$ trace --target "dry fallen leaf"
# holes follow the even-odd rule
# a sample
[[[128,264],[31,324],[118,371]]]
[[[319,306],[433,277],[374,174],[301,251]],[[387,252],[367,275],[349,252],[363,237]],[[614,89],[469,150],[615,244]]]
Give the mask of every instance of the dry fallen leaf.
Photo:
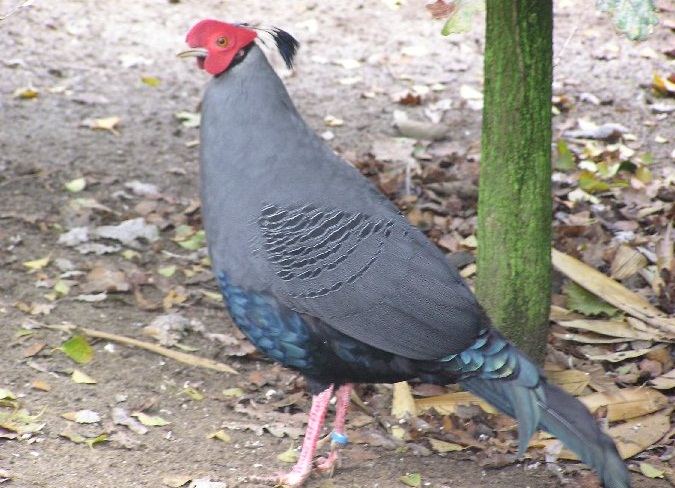
[[[150,430],[136,419],[129,415],[127,411],[120,407],[114,407],[112,410],[111,415],[113,423],[117,425],[123,425],[133,432],[140,435],[144,435]]]
[[[417,413],[415,402],[412,395],[409,384],[405,381],[393,384],[393,396],[391,412],[392,416],[398,419],[414,417]]]
[[[82,291],[87,294],[106,292],[126,292],[130,290],[131,286],[124,272],[117,270],[109,263],[101,263],[101,265],[94,267],[86,276],[86,282],[82,287]]]
[[[51,390],[51,385],[45,381],[40,379],[36,379],[31,383],[31,387],[38,390],[45,391],[47,392]]]
[[[636,328],[628,321],[610,320],[577,319],[569,320],[560,320],[561,317],[552,319],[565,328],[577,329],[603,335],[628,341],[639,340],[666,340],[666,338],[659,334],[652,331],[647,332]]]
[[[574,258],[552,248],[552,263],[557,270],[589,291],[628,314],[656,328],[660,332],[675,338],[675,318],[668,317],[655,307],[647,300],[631,291],[619,283],[607,277],[590,266]]]
[[[29,273],[32,273],[41,270],[47,266],[50,262],[51,258],[51,254],[46,257],[29,261],[26,261],[22,263],[25,267],[29,268]]]
[[[326,115],[324,118],[324,122],[326,126],[331,127],[338,127],[344,125],[344,120],[341,119],[331,115]]]
[[[486,402],[467,392],[455,392],[428,398],[416,399],[415,403],[419,412],[426,411],[433,409],[442,414],[457,414],[460,409],[467,405],[478,405],[483,410],[489,413],[497,413],[496,409]]]
[[[222,429],[215,432],[207,435],[207,438],[212,439],[217,439],[223,442],[227,443],[231,442],[231,437]]]
[[[83,424],[96,423],[100,422],[101,418],[99,414],[91,410],[80,410],[76,411],[68,412],[61,414],[61,417],[74,422]]]
[[[622,388],[621,390],[608,392],[600,392],[580,397],[579,399],[591,412],[595,412],[597,409],[606,407],[607,411],[606,417],[609,422],[613,422],[637,418],[650,414],[665,408],[668,404],[668,398],[659,392],[649,387],[636,387],[632,388]]]
[[[650,380],[650,384],[655,388],[659,389],[668,390],[675,388],[675,369],[668,372]]]
[[[103,130],[108,131],[116,135],[121,135],[117,129],[121,121],[121,118],[116,116],[112,116],[110,117],[99,118],[91,119],[86,119],[82,121],[81,126],[93,129],[94,130]]]
[[[179,488],[184,486],[192,480],[193,480],[193,476],[187,475],[176,474],[174,475],[167,475],[162,478],[162,483],[172,488]]]
[[[72,374],[72,378],[73,382],[80,384],[95,384],[98,382],[92,378],[81,371],[76,369],[74,369]]]
[[[460,451],[465,449],[466,447],[458,444],[444,441],[436,439],[430,438],[429,442],[433,450],[439,453],[452,452]]]
[[[620,245],[611,264],[611,272],[610,277],[616,280],[623,280],[637,273],[647,265],[648,261],[644,255],[631,247],[627,245]]]
[[[576,370],[550,371],[549,369],[546,373],[550,382],[559,386],[572,395],[577,396],[583,392],[590,382],[590,374],[584,371]]]

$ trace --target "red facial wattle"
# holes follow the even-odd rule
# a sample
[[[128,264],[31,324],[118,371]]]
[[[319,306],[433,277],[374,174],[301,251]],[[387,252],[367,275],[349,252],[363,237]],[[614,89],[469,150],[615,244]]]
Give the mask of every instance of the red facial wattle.
[[[220,74],[228,69],[237,52],[251,43],[258,36],[255,31],[241,26],[229,24],[220,21],[207,19],[196,24],[187,34],[186,41],[191,48],[205,48],[208,52],[204,57],[200,56],[197,58],[198,66],[214,76]]]

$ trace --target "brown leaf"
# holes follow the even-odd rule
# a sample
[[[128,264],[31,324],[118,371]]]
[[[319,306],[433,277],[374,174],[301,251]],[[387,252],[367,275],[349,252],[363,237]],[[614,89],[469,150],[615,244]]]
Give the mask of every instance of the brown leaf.
[[[442,19],[451,17],[457,9],[457,5],[454,1],[448,2],[441,0],[437,0],[433,3],[424,5],[431,14],[434,19]]]
[[[557,270],[576,282],[583,287],[621,310],[655,328],[655,332],[666,334],[671,337],[675,337],[675,319],[664,314],[644,298],[627,289],[622,285],[582,262],[552,248],[552,263]]]
[[[31,384],[31,387],[38,390],[45,391],[47,392],[51,390],[52,386],[43,380],[39,379],[35,379]]]
[[[606,417],[608,421],[612,422],[642,417],[646,415],[651,414],[664,408],[668,405],[668,398],[664,395],[656,390],[648,387],[632,387],[610,392],[601,392],[579,397],[580,401],[585,404],[588,409],[593,412],[600,408],[606,408],[607,412]]]
[[[485,411],[489,413],[496,413],[496,410],[486,402],[467,392],[456,392],[437,396],[414,400],[418,411],[425,411],[433,409],[442,414],[456,414],[462,406],[471,405],[479,405]]]
[[[146,311],[154,311],[162,309],[163,307],[162,303],[155,303],[151,302],[145,298],[141,291],[141,286],[134,286],[133,291],[134,297],[140,309]]]
[[[86,283],[81,287],[85,293],[112,292],[126,292],[130,290],[131,286],[123,272],[115,268],[110,263],[106,263],[95,266],[86,276]]]
[[[26,348],[23,352],[23,358],[32,357],[39,353],[46,345],[46,343],[40,342],[41,343],[36,343]]]
[[[618,280],[622,280],[634,275],[644,268],[648,262],[646,257],[641,253],[627,245],[622,245],[618,248],[611,265],[611,278]]]
[[[668,390],[675,388],[675,369],[674,369],[656,378],[651,379],[650,382],[654,387],[654,388]]]
[[[422,104],[422,98],[420,94],[415,94],[408,92],[396,101],[398,104],[410,106],[417,106]]]

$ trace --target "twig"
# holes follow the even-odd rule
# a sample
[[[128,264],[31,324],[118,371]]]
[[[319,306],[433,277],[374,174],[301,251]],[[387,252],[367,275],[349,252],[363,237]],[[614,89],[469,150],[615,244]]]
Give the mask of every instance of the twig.
[[[29,8],[32,6],[33,0],[26,0],[16,6],[5,13],[4,14],[0,14],[0,21],[2,21],[21,10]]]
[[[90,337],[108,340],[144,349],[190,365],[211,369],[222,372],[233,374],[240,374],[236,370],[225,364],[205,358],[173,350],[160,346],[135,339],[123,336],[82,327],[78,327],[77,330]]]
[[[572,38],[575,34],[578,28],[579,27],[575,25],[568,37],[566,39],[558,55],[553,61],[553,66],[556,67],[559,65],[560,61],[563,56],[568,45]]]

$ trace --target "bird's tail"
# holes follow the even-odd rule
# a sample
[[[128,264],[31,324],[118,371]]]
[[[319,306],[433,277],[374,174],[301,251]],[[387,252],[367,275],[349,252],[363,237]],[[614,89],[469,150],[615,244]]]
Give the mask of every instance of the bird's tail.
[[[484,399],[503,412],[515,418],[519,423],[519,455],[522,457],[535,430],[539,429],[549,432],[558,438],[584,462],[595,469],[606,488],[630,488],[629,473],[612,439],[601,430],[588,410],[581,402],[558,387],[547,382],[543,374],[536,365],[513,345],[492,328],[485,336],[485,340],[467,354],[463,353],[448,362],[471,364],[474,373],[465,376],[460,382],[466,389]],[[475,367],[480,355],[480,367]]]

